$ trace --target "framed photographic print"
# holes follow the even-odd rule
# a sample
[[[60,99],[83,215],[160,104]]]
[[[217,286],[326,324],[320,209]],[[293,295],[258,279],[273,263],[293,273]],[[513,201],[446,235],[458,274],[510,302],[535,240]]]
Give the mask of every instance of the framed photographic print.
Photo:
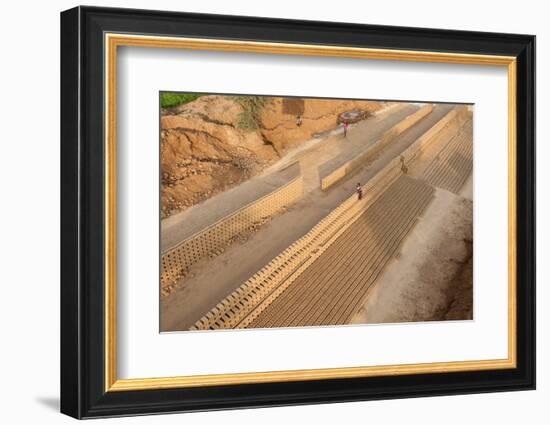
[[[61,190],[62,194],[61,369],[61,411],[79,418],[531,389],[535,388],[535,108],[535,36],[119,9],[79,7],[61,13]]]

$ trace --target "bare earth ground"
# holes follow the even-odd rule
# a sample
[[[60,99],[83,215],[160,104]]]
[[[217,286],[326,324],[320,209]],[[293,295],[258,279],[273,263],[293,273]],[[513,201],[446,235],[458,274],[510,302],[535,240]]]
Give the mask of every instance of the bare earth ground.
[[[220,301],[291,244],[306,233],[318,222],[353,193],[356,182],[366,182],[395,157],[438,121],[451,108],[440,104],[429,116],[397,138],[393,144],[379,154],[377,158],[327,192],[323,192],[318,188],[310,188],[303,198],[284,213],[274,217],[257,232],[252,234],[245,243],[237,242],[229,247],[217,257],[200,262],[192,267],[189,274],[176,290],[166,297],[161,297],[161,331],[186,330]],[[348,141],[339,136],[329,138],[332,143],[347,143],[351,140],[362,141],[368,145],[369,136],[368,120],[349,131]]]
[[[365,304],[353,319],[351,323],[387,323],[444,320],[457,320],[472,319],[472,201],[444,190],[436,188],[436,196],[405,242],[398,257],[389,264],[372,289]]]

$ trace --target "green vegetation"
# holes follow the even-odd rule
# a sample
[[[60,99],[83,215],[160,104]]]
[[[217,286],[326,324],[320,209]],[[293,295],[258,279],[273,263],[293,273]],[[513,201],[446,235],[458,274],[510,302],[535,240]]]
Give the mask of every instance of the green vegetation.
[[[247,131],[255,131],[259,129],[260,115],[261,110],[268,101],[268,97],[258,96],[236,96],[232,98],[242,107],[244,111],[239,114],[237,125],[240,128]],[[161,92],[160,95],[161,108],[169,108],[191,102],[206,94],[186,93]]]
[[[268,102],[268,98],[260,96],[239,96],[235,97],[235,101],[241,105],[244,110],[239,115],[238,127],[247,131],[255,131],[260,127],[259,123],[260,121],[260,112],[264,105]]]
[[[189,93],[189,94],[184,93],[180,93],[160,92],[160,102],[162,108],[168,108],[191,102],[204,95],[200,94]]]

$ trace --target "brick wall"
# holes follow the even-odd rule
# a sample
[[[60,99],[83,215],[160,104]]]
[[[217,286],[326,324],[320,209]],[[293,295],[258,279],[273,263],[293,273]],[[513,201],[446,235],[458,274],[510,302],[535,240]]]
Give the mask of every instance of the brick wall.
[[[238,235],[263,219],[271,216],[299,199],[303,194],[303,181],[301,175],[283,186],[211,225],[180,243],[175,247],[162,254],[161,259],[161,284],[163,288],[179,279],[190,266],[202,259],[214,254],[228,244]]]
[[[408,116],[397,124],[385,132],[382,137],[365,151],[353,159],[339,167],[321,180],[321,189],[326,190],[352,172],[361,166],[371,157],[378,152],[406,130],[410,128],[419,121],[433,111],[433,105],[426,105],[414,113]]]

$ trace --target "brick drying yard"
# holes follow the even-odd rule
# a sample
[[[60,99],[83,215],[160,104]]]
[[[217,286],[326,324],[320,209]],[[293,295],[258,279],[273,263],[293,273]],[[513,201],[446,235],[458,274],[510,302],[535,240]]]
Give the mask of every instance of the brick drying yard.
[[[162,225],[162,261],[161,331],[307,326],[472,318],[472,114],[465,106],[392,104],[370,117],[353,125],[345,139],[338,129],[314,138],[291,150],[257,176],[165,220]],[[354,193],[357,181],[363,186],[363,198],[359,201]]]

